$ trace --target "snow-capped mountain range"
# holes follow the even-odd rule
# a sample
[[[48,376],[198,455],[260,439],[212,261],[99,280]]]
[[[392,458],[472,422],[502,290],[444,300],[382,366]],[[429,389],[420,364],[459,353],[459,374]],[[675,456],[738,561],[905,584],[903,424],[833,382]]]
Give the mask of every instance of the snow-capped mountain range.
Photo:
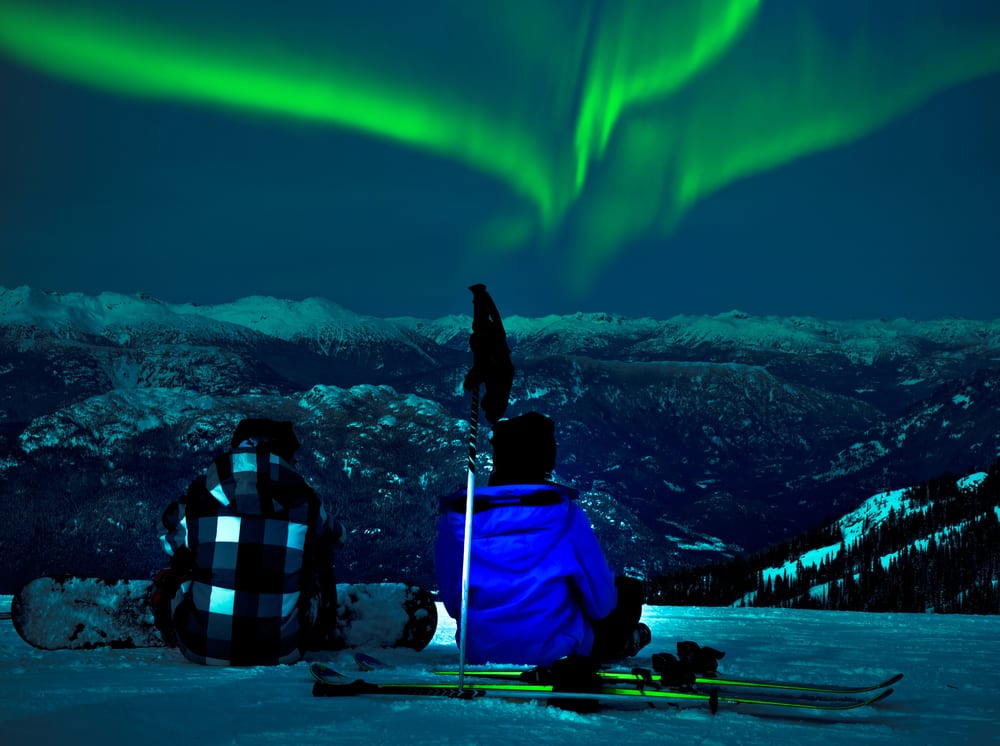
[[[245,415],[294,420],[303,442],[301,469],[353,529],[339,567],[344,580],[408,579],[432,583],[431,539],[440,495],[463,487],[468,401],[460,386],[470,363],[468,316],[427,319],[362,317],[324,299],[293,301],[255,297],[215,306],[167,304],[145,296],[57,294],[24,288],[0,289],[0,472],[6,521],[0,528],[0,547],[16,559],[0,578],[0,591],[42,571],[146,575],[161,562],[153,531],[160,512],[229,440],[234,424]],[[508,415],[538,409],[557,420],[559,447],[557,479],[575,485],[616,567],[654,575],[678,566],[752,550],[855,508],[876,491],[950,472],[965,473],[991,463],[1000,452],[1000,321],[832,321],[754,316],[733,312],[716,316],[632,319],[606,314],[504,318],[517,372]],[[489,447],[483,444],[479,468],[489,471]]]

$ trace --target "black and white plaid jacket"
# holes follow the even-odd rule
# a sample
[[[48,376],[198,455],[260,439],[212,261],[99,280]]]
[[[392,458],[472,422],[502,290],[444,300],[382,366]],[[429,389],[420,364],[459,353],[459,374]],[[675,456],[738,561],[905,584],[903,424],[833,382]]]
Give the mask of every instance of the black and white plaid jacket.
[[[340,538],[341,526],[328,515],[315,492],[287,461],[270,452],[265,445],[243,445],[216,458],[203,478],[193,483],[186,496],[168,510],[177,519],[168,521],[160,540],[169,555],[183,558],[187,577],[173,601],[173,619],[178,645],[187,658],[200,663],[223,665],[266,665],[293,662],[301,658],[311,641],[309,598],[324,585],[335,594],[331,545]]]

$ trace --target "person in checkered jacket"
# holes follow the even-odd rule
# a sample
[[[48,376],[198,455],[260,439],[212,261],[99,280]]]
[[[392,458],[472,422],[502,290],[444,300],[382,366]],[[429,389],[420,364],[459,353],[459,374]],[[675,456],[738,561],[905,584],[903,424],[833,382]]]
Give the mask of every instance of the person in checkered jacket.
[[[291,423],[262,419],[245,419],[236,428],[230,450],[216,457],[205,473],[191,484],[186,494],[168,506],[162,517],[161,544],[171,558],[171,565],[154,579],[152,602],[157,625],[166,640],[177,645],[188,659],[205,665],[271,665],[298,661],[307,650],[335,647],[336,595],[333,549],[344,541],[344,527],[327,513],[318,495],[294,469],[295,454],[300,445]]]

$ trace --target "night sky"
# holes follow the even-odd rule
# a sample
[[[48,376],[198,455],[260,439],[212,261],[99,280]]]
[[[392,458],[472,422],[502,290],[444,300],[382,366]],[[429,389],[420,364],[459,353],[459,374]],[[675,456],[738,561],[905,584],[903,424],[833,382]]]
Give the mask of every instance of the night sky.
[[[654,318],[730,311],[829,318],[1000,318],[1000,3],[995,0],[612,0],[396,1],[248,3],[243,0],[0,1],[0,286],[87,292],[145,292],[168,302],[221,303],[256,293],[291,299],[323,296],[361,314],[431,316],[471,312],[468,284],[485,281],[504,314],[538,315],[594,310]]]

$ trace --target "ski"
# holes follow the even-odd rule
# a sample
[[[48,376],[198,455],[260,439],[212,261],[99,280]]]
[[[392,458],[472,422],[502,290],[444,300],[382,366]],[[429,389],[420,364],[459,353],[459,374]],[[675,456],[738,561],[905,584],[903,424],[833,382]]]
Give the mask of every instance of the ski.
[[[316,681],[324,682],[330,679],[337,680],[344,680],[346,676],[325,663],[317,661],[310,664],[309,669],[310,673]],[[393,668],[390,664],[385,663],[378,659],[363,653],[354,653],[353,658],[360,672],[367,672],[378,670],[385,670]]]
[[[309,671],[314,680],[318,683],[332,684],[347,681],[347,677],[327,664],[320,662],[313,662],[309,664]]]
[[[904,673],[898,673],[882,681],[870,684],[850,685],[825,684],[759,679],[737,678],[721,676],[710,677],[706,676],[697,677],[693,682],[696,687],[713,687],[739,689],[763,689],[794,693],[798,695],[860,695],[889,688],[904,677]],[[644,668],[634,668],[629,671],[603,670],[597,673],[603,681],[624,685],[663,687],[662,676]],[[466,676],[482,679],[494,679],[503,680],[522,679],[523,675],[532,669],[481,669],[466,670]],[[359,671],[369,671],[392,668],[390,665],[372,656],[360,652],[353,655]],[[457,676],[459,672],[448,670],[433,671],[436,676]]]
[[[831,700],[805,699],[790,697],[760,697],[732,694],[715,690],[704,692],[691,692],[618,685],[610,682],[596,692],[552,691],[552,686],[511,681],[480,682],[472,686],[459,687],[457,683],[417,682],[388,682],[378,683],[346,677],[325,664],[315,663],[310,666],[310,672],[314,679],[313,696],[322,697],[373,695],[418,696],[444,697],[464,700],[491,697],[516,698],[542,700],[586,700],[619,703],[686,705],[705,704],[714,712],[722,705],[769,708],[782,708],[821,711],[843,711],[871,705],[889,696],[894,690],[888,687],[868,698]]]
[[[374,657],[364,653],[358,652],[353,655],[354,660],[359,670],[365,672],[374,670],[391,668],[390,665]]]
[[[712,686],[727,688],[763,689],[822,695],[856,695],[879,691],[890,687],[902,679],[904,674],[898,673],[878,683],[854,686],[822,684],[759,679],[734,678],[722,676],[712,677],[699,676],[695,678],[694,685],[699,687]],[[603,680],[620,684],[630,683],[639,686],[663,686],[661,676],[646,669],[634,669],[630,671],[599,671],[598,674]],[[519,679],[528,669],[488,669],[486,670],[467,670],[464,675],[481,679],[514,680]],[[443,670],[433,672],[440,676],[456,676],[458,671]]]

